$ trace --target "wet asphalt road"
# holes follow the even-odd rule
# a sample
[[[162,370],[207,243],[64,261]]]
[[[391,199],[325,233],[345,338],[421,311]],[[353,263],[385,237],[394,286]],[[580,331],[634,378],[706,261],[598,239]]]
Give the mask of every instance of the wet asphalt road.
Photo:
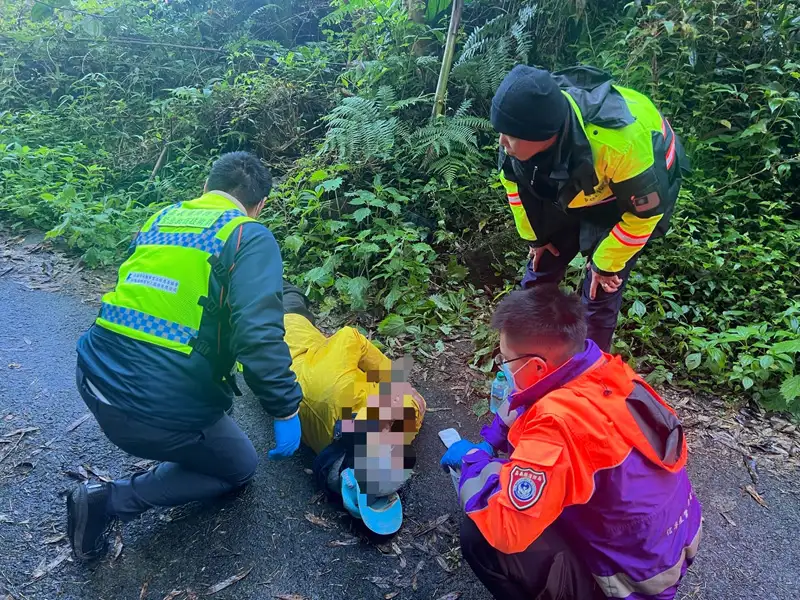
[[[152,511],[124,528],[124,547],[118,559],[86,567],[67,560],[34,582],[31,575],[43,561],[55,560],[66,542],[43,543],[65,531],[63,492],[75,483],[65,472],[86,464],[117,477],[130,471],[137,459],[124,454],[107,442],[92,418],[68,433],[66,427],[88,412],[74,388],[74,346],[79,335],[93,320],[97,307],[65,294],[29,290],[17,283],[0,278],[0,439],[19,440],[19,435],[1,437],[15,430],[37,426],[12,450],[13,443],[0,443],[0,481],[0,591],[16,599],[164,599],[174,590],[193,590],[199,595],[209,586],[248,568],[253,569],[245,579],[211,597],[222,599],[263,599],[298,594],[314,600],[404,598],[437,599],[450,592],[461,592],[461,600],[489,599],[458,555],[456,535],[459,512],[449,478],[436,468],[442,449],[436,431],[451,425],[473,435],[480,424],[463,405],[456,405],[450,391],[432,375],[418,386],[432,408],[446,409],[429,413],[418,443],[419,467],[404,491],[405,526],[395,541],[402,554],[361,540],[352,545],[334,546],[330,543],[360,535],[360,530],[332,504],[310,503],[317,491],[305,469],[311,466],[310,452],[280,463],[262,460],[254,483],[239,497],[210,506],[192,505],[168,511]],[[770,508],[762,508],[740,490],[750,479],[738,459],[717,447],[694,447],[690,465],[696,489],[705,507],[705,536],[698,559],[682,587],[683,598],[793,600],[800,598],[800,505],[797,481],[764,476],[759,488]],[[248,393],[236,403],[236,417],[262,454],[271,446],[271,423]],[[414,536],[420,525],[446,514],[452,515],[440,530]],[[325,520],[327,527],[312,524],[304,517],[309,513]]]

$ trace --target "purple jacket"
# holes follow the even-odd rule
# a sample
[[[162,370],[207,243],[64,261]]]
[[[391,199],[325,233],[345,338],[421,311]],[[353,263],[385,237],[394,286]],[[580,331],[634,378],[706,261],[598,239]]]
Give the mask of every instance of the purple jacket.
[[[686,447],[682,426],[672,410],[618,358],[602,353],[593,342],[588,342],[585,350],[531,388],[512,395],[499,409],[494,421],[481,432],[487,442],[507,458],[495,457],[480,449],[464,456],[459,489],[461,504],[491,544],[505,553],[522,551],[556,520],[578,556],[582,558],[608,597],[632,600],[673,600],[679,583],[696,554],[702,531],[701,505],[694,494],[685,469]]]

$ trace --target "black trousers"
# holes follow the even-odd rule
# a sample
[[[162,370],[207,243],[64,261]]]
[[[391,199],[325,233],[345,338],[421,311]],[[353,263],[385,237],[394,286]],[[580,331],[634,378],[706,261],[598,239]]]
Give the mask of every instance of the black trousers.
[[[601,288],[597,288],[595,300],[590,298],[592,273],[587,271],[581,286],[581,300],[586,307],[587,337],[592,340],[605,352],[610,352],[613,335],[616,328],[624,293],[630,274],[638,259],[639,253],[630,260],[618,275],[624,280],[617,292],[606,292]],[[564,278],[567,267],[572,260],[582,249],[581,239],[582,225],[576,221],[571,227],[562,230],[553,236],[552,243],[559,251],[559,257],[546,251],[540,261],[538,271],[533,271],[532,260],[529,260],[521,285],[524,290],[543,283],[560,283]]]
[[[128,522],[154,506],[171,507],[194,501],[208,500],[236,490],[250,481],[255,473],[258,462],[258,455],[250,440],[234,421],[227,415],[204,428],[193,431],[168,430],[148,424],[113,406],[113,399],[101,398],[92,390],[81,370],[77,369],[76,376],[78,389],[84,401],[108,439],[123,451],[141,458],[162,461],[149,471],[112,482],[107,513]]]
[[[606,598],[583,563],[569,548],[559,533],[555,524],[547,528],[539,538],[524,552],[513,554],[505,554],[495,549],[487,542],[474,522],[464,515],[461,525],[461,549],[464,557],[480,581],[497,600],[602,600]]]

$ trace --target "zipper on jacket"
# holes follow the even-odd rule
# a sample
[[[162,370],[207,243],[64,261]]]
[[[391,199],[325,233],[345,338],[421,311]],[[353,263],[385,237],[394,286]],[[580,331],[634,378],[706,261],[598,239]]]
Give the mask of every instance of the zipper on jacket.
[[[535,178],[538,170],[538,165],[534,165],[534,168],[531,180],[530,179],[530,184],[532,188],[534,185]]]

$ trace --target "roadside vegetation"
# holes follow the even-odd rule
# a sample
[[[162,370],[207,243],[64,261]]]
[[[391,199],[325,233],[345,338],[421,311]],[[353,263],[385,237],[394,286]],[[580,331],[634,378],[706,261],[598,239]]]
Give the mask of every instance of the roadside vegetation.
[[[474,367],[488,371],[494,339],[485,322],[488,309],[520,276],[527,248],[516,236],[496,174],[496,139],[487,120],[493,90],[513,64],[524,62],[553,69],[581,62],[607,69],[619,82],[651,95],[685,141],[695,170],[684,186],[670,235],[650,245],[632,276],[615,347],[654,383],[675,382],[724,396],[753,398],[768,408],[800,412],[800,200],[800,4],[795,0],[686,0],[657,2],[588,0],[522,2],[387,0],[280,1],[254,0],[5,0],[0,7],[0,216],[14,227],[33,225],[66,242],[90,267],[118,263],[137,227],[156,207],[198,194],[211,160],[224,151],[251,149],[268,161],[279,183],[264,218],[281,243],[286,273],[318,302],[321,312],[359,323],[391,350],[415,345],[430,357],[442,353],[448,341],[471,331],[475,345]],[[458,17],[446,95],[435,96],[453,16]],[[575,261],[569,279],[576,282],[583,264]]]

